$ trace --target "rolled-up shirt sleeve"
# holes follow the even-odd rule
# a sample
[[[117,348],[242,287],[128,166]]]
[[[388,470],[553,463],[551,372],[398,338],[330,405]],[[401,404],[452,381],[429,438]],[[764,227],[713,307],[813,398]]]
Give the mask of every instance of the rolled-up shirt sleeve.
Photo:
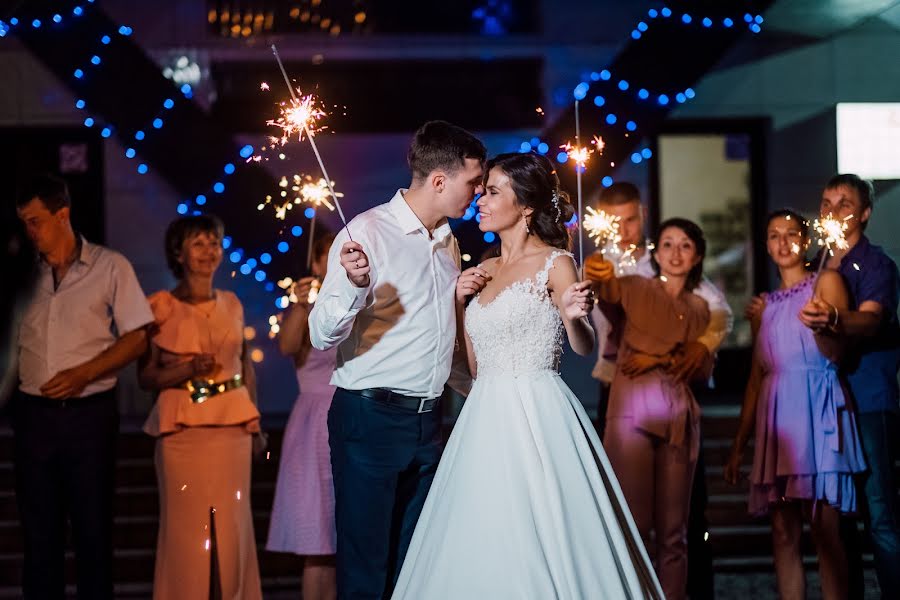
[[[710,314],[709,324],[704,332],[698,339],[709,351],[711,355],[715,355],[727,336],[732,331],[734,321],[732,311],[723,293],[708,280],[704,278],[694,293],[702,298],[707,302]]]
[[[150,305],[138,281],[132,266],[125,257],[114,253],[110,272],[111,306],[112,315],[116,330],[119,336],[136,330],[153,322],[154,318]]]
[[[340,261],[341,248],[349,239],[345,228],[335,239],[329,252],[327,274],[308,318],[310,339],[313,347],[319,350],[327,350],[337,345],[349,337],[356,315],[373,300],[372,290],[374,289],[376,273],[374,267],[373,250],[363,237],[359,237],[355,240],[361,244],[372,265],[369,286],[364,288],[356,287],[349,279]]]

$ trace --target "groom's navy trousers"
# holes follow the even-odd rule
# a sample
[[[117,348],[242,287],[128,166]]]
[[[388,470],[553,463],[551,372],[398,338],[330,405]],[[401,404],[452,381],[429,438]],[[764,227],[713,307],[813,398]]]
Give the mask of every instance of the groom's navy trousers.
[[[337,534],[337,576],[338,598],[348,600],[389,598],[395,584],[420,513],[436,471],[441,451],[441,417],[439,404],[430,412],[419,413],[415,410],[381,402],[338,387],[335,393],[328,417],[329,440],[336,502],[335,511]]]

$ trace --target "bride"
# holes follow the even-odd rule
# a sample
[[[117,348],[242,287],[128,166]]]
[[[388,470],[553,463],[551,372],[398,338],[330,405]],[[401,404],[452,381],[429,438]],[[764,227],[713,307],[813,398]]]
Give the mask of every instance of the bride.
[[[604,451],[582,407],[557,373],[564,329],[574,351],[585,356],[593,349],[594,333],[586,317],[593,302],[587,282],[578,282],[565,224],[574,213],[549,160],[536,154],[503,154],[487,162],[485,193],[478,201],[481,230],[499,233],[502,255],[462,274],[457,287],[459,341],[465,348],[475,382],[449,440],[419,520],[393,595],[393,599],[427,600],[436,599],[663,598],[660,587]],[[464,301],[474,295],[463,314]]]

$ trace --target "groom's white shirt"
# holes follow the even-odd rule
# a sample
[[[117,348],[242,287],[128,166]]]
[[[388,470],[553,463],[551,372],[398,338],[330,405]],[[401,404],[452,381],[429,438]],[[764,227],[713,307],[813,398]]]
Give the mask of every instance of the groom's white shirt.
[[[360,289],[350,282],[340,262],[340,249],[348,239],[346,228],[337,235],[328,256],[328,272],[309,317],[309,331],[313,347],[324,350],[338,345],[337,366],[330,383],[348,390],[380,388],[415,397],[437,397],[450,377],[456,337],[455,289],[460,270],[459,247],[446,220],[439,225],[431,236],[404,199],[405,189],[400,189],[389,202],[358,215],[348,224],[353,240],[361,244],[371,263],[370,286]]]

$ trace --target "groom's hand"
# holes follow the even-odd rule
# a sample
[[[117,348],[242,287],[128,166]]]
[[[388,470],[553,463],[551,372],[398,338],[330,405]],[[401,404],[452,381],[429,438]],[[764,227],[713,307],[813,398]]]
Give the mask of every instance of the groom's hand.
[[[362,247],[358,242],[348,241],[341,247],[340,262],[345,270],[348,278],[354,286],[361,288],[368,287],[370,282],[369,274],[371,269],[369,259],[363,251]]]
[[[476,294],[482,290],[491,278],[489,274],[483,268],[476,266],[463,271],[458,278],[456,290],[456,299],[459,304],[463,304],[469,296]]]

